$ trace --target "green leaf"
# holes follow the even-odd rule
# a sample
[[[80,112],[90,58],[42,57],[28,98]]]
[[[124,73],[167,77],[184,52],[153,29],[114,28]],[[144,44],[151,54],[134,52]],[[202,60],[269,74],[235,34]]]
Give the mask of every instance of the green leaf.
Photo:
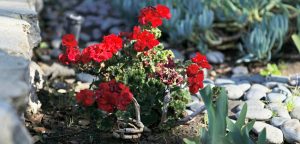
[[[196,140],[192,139],[190,139],[184,138],[183,140],[185,144],[198,144]]]
[[[299,53],[300,53],[300,35],[294,34],[291,36],[294,43]]]
[[[244,104],[239,117],[236,122],[236,125],[241,129],[244,124],[245,124],[245,120],[247,112],[247,103]]]
[[[264,128],[260,134],[259,133],[257,144],[265,144],[266,142],[266,128]]]

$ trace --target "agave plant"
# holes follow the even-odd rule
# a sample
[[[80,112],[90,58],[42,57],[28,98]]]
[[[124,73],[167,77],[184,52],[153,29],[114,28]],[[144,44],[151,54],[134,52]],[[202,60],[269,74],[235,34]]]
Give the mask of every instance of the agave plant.
[[[247,104],[244,105],[237,121],[233,122],[233,120],[229,119],[227,115],[228,103],[228,98],[226,92],[224,88],[216,88],[213,92],[209,85],[207,87],[200,91],[201,95],[206,107],[208,115],[208,129],[202,128],[200,132],[201,136],[196,138],[190,139],[184,139],[185,143],[190,144],[196,144],[200,143],[207,144],[216,144],[214,143],[223,144],[252,144],[256,143],[258,144],[262,144],[266,143],[266,129],[263,130],[258,137],[258,141],[254,142],[249,135],[249,133],[253,127],[255,120],[250,121],[246,125],[245,121],[247,110]]]
[[[169,43],[178,45],[179,44],[187,42],[193,45],[199,50],[204,53],[210,48],[224,49],[240,47],[241,52],[244,56],[237,62],[246,62],[258,60],[270,60],[271,56],[278,53],[281,49],[288,31],[295,31],[294,26],[289,24],[288,22],[300,15],[300,10],[295,7],[300,4],[300,0],[214,0],[209,1],[203,0],[192,0],[186,1],[174,0],[170,1],[160,0],[143,1],[135,0],[112,0],[112,3],[117,7],[124,11],[124,17],[136,17],[139,9],[146,5],[151,5],[159,3],[164,4],[171,8],[172,19],[163,25],[163,32],[167,33],[169,37]]]

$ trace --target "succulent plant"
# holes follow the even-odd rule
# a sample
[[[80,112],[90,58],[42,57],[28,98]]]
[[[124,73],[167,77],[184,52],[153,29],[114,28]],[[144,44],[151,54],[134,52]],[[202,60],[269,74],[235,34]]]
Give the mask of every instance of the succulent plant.
[[[159,3],[167,5],[171,9],[172,19],[164,24],[162,31],[168,34],[169,39],[169,43],[178,45],[186,42],[190,43],[203,53],[209,48],[225,49],[230,48],[237,48],[239,47],[243,55],[237,62],[247,62],[259,60],[263,60],[267,61],[271,59],[272,54],[277,54],[281,49],[288,31],[295,31],[292,25],[288,25],[290,21],[298,16],[300,12],[295,6],[300,3],[300,0],[229,0],[225,1],[221,0],[213,0],[209,1],[201,0],[190,0],[185,2],[178,0],[167,1],[161,0],[142,1],[134,0],[112,0],[112,3],[119,8],[124,11],[125,17],[136,17],[139,9],[146,5],[151,5]]]

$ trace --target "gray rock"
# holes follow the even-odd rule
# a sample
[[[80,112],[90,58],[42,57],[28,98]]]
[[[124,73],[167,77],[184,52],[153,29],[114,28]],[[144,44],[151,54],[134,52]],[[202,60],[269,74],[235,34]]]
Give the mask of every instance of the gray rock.
[[[287,104],[288,103],[292,103],[294,107],[300,107],[300,97],[298,96],[290,96],[292,97],[288,97],[285,101],[284,103]]]
[[[191,102],[186,105],[188,107],[189,107],[195,103],[199,103],[200,101],[198,97],[196,96],[191,96]]]
[[[96,80],[97,80],[97,77],[87,73],[82,73],[84,72],[76,74],[76,79],[85,83],[91,83]]]
[[[60,76],[60,77],[75,76],[75,72],[74,69],[70,69],[69,67],[65,66],[62,65],[57,63],[53,63],[50,67],[48,65],[44,64],[40,64],[41,67],[46,77],[47,76],[51,76],[50,80],[51,79],[53,79]]]
[[[262,76],[258,74],[254,74],[256,75],[252,75],[249,77],[249,81],[251,81],[253,83],[264,83],[265,82],[265,78]]]
[[[271,118],[272,116],[272,111],[271,111],[267,109],[252,108],[248,108],[247,115],[246,113],[246,118],[260,120],[267,120]],[[236,115],[237,119],[239,116],[241,111],[239,111]]]
[[[267,100],[271,102],[272,103],[280,102],[280,103],[284,101],[286,98],[287,97],[283,94],[279,93],[268,93],[267,96]]]
[[[210,79],[206,78],[203,80],[204,85],[205,84],[214,84],[214,81]]]
[[[278,86],[280,83],[281,85],[281,83],[270,81],[272,82],[267,82],[263,83],[265,86],[271,89]]]
[[[68,85],[66,83],[62,82],[54,82],[52,85],[53,88],[58,89],[67,89]]]
[[[270,110],[279,109],[277,108],[282,108],[287,109],[286,105],[283,103],[270,103],[267,105],[267,109],[268,107]]]
[[[228,96],[228,98],[232,100],[241,98],[244,92],[242,89],[240,89],[237,85],[233,85],[231,84],[229,85],[225,85],[223,86],[227,92]]]
[[[300,120],[300,107],[295,107],[291,112],[291,117],[296,119]]]
[[[0,135],[0,143],[3,144],[31,144],[33,143],[31,137],[29,133],[21,121],[19,117],[15,111],[9,104],[2,102],[0,102],[0,122],[2,126],[1,128]]]
[[[247,75],[249,73],[247,67],[243,66],[239,66],[235,67],[232,69],[233,75],[238,76],[243,75]]]
[[[235,81],[237,83],[241,81],[246,81],[251,82],[249,80],[249,76],[248,75],[244,75],[238,76],[232,75],[231,78],[231,80]]]
[[[217,78],[215,81],[215,85],[221,86],[222,85],[231,84],[235,84],[235,82],[233,80],[225,78]]]
[[[254,89],[250,88],[250,90],[245,94],[244,99],[247,100],[259,100],[265,97],[266,97],[266,92],[263,91],[258,89]]]
[[[288,118],[278,117],[273,117],[271,120],[271,124],[276,127],[280,127],[285,121],[290,120]]]
[[[225,58],[224,54],[218,51],[211,51],[206,54],[207,60],[211,63],[218,64],[223,63]]]
[[[262,91],[266,93],[271,91],[270,90],[268,87],[267,87],[263,85],[259,84],[253,84],[251,87],[251,89],[257,89]]]
[[[9,54],[17,56],[21,56],[27,59],[30,59],[32,55],[32,49],[31,44],[29,41],[29,36],[30,30],[28,29],[32,26],[29,23],[23,20],[0,16],[0,33],[1,33],[0,37],[0,41],[1,45],[0,50],[2,50],[8,53]],[[2,7],[1,3],[4,1],[0,1],[0,15],[4,14],[3,13],[1,7]]]
[[[260,109],[264,109],[265,104],[261,101],[259,100],[247,100],[243,102],[247,103],[248,110],[249,109],[254,109],[252,108]],[[243,103],[237,107],[238,112],[239,111],[242,110],[244,103]]]
[[[282,85],[279,85],[271,90],[274,92],[280,93],[284,94],[289,97],[293,95],[292,94],[291,92],[286,86]]]
[[[253,132],[257,134],[259,134],[265,127],[266,129],[266,134],[267,142],[270,143],[279,144],[283,143],[284,139],[283,141],[283,134],[280,129],[277,128],[271,125],[264,123],[265,122],[256,121],[253,127]]]
[[[276,115],[280,117],[291,119],[291,118],[288,111],[286,107],[282,106],[278,106],[280,107],[274,107],[271,109],[275,115]]]
[[[288,83],[289,81],[289,77],[287,76],[280,76],[272,75],[270,76],[269,76],[265,79],[268,81],[272,81],[282,83]]]
[[[295,119],[291,119],[286,121],[281,125],[281,129],[283,133],[285,140],[290,143],[300,143],[300,124],[299,120]]]
[[[241,105],[245,103],[244,102],[239,100],[228,100],[228,112],[229,112],[228,116],[234,116],[235,113],[241,110],[242,109],[237,109],[239,108],[237,107]]]
[[[251,85],[248,81],[241,81],[237,83],[237,85],[245,94],[246,91],[250,89]]]
[[[203,102],[196,102],[190,105],[190,109],[194,112],[200,109],[204,104]]]

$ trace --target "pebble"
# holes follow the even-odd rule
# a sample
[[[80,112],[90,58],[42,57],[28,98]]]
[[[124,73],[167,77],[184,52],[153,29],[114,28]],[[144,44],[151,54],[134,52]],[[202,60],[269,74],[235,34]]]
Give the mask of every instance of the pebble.
[[[236,66],[238,67],[234,67],[232,70],[234,76],[247,75],[249,73],[247,67],[243,66]]]
[[[67,89],[68,85],[66,83],[62,82],[54,82],[52,85],[53,88],[58,89]]]
[[[237,85],[233,85],[232,84],[228,85],[225,85],[223,86],[227,92],[228,96],[228,98],[232,100],[241,98],[243,96],[244,92],[242,89],[240,89]]]
[[[207,59],[210,63],[219,64],[223,63],[225,59],[225,57],[223,53],[218,51],[211,51],[206,54]]]
[[[250,90],[245,94],[244,99],[247,100],[259,100],[265,97],[266,97],[266,92],[265,92],[262,90],[258,89],[254,89],[250,88]]]
[[[290,117],[288,110],[284,107],[282,106],[280,107],[276,107],[272,109],[273,113],[276,113],[274,114],[280,117],[291,119],[291,115]]]
[[[237,86],[244,92],[245,92],[250,89],[251,85],[248,81],[241,81],[237,83]]]
[[[190,104],[190,109],[194,112],[200,109],[204,104],[203,102],[197,102],[193,103],[191,106]]]
[[[42,61],[45,62],[52,60],[50,59],[52,58],[48,55],[41,55],[39,56]]]
[[[271,125],[264,123],[265,122],[256,121],[254,125],[253,124],[253,129],[252,129],[254,133],[259,134],[265,127],[266,129],[266,138],[268,143],[274,143],[279,144],[283,143],[284,139],[283,141],[283,134],[281,130]]]
[[[280,127],[285,121],[290,120],[288,118],[278,117],[274,117],[272,118],[270,123],[274,126],[276,127]]]
[[[63,94],[67,93],[68,92],[64,89],[60,89],[56,92]]]
[[[266,93],[271,91],[269,88],[263,85],[259,84],[253,84],[251,87],[251,89],[257,89],[262,91]]]
[[[87,89],[90,87],[90,83],[85,83],[77,82],[77,85],[75,87],[75,92],[80,92],[80,90]]]
[[[294,106],[295,107],[300,107],[300,97],[298,96],[293,96],[289,97],[286,99],[284,103],[287,104],[285,103],[292,102]]]
[[[225,78],[219,78],[215,80],[215,85],[221,86],[222,85],[231,84],[235,84],[235,82],[233,80]]]
[[[87,83],[92,83],[95,79],[96,81],[97,77],[87,73],[80,73],[76,74],[76,79],[82,82]]]
[[[246,118],[260,120],[267,120],[271,118],[272,116],[272,111],[271,111],[267,109],[252,108],[248,108],[247,115],[246,113]],[[237,119],[239,116],[241,111],[239,111],[236,115]]]
[[[255,108],[260,109],[264,109],[265,105],[262,101],[258,100],[247,100],[243,102],[247,103],[248,110],[249,109]],[[238,111],[242,110],[244,103],[240,104],[237,108]]]
[[[300,120],[300,107],[295,107],[291,112],[291,117],[296,119]]]
[[[272,81],[282,83],[288,83],[289,81],[289,77],[287,76],[278,76],[273,75],[266,77],[267,82],[268,81]]]
[[[267,96],[267,100],[271,102],[272,103],[280,102],[280,103],[284,101],[286,98],[287,97],[283,94],[279,93],[268,93]]]
[[[195,103],[199,103],[200,102],[198,97],[194,96],[191,96],[191,102],[186,105],[188,107],[189,107],[193,104]]]
[[[102,36],[102,33],[100,29],[96,28],[92,30],[92,36],[94,40],[100,40]]]
[[[258,74],[253,74],[255,75],[251,75],[249,78],[249,80],[253,83],[264,83],[265,82],[265,78],[262,76]]]
[[[299,120],[295,119],[291,119],[286,121],[281,125],[281,129],[284,135],[286,141],[290,143],[300,143],[300,124]]]
[[[279,85],[271,90],[274,92],[280,93],[284,94],[289,97],[293,95],[292,94],[290,90],[286,87],[283,85]]]

